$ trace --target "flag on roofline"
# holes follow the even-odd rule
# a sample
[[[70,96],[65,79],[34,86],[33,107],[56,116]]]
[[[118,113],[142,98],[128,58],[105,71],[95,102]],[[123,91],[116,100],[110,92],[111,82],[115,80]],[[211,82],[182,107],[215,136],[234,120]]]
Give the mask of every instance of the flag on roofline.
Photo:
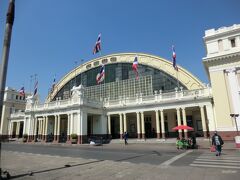
[[[138,70],[138,60],[137,55],[134,59],[132,66],[132,68],[136,75],[136,79],[138,80],[139,79]]]
[[[51,94],[53,92],[56,84],[56,78],[54,76],[53,85],[52,83]]]
[[[25,97],[25,93],[24,86],[19,90],[20,97],[21,96]]]
[[[34,87],[34,95],[33,93],[34,97],[37,93],[38,85],[38,81],[36,81]]]
[[[98,36],[98,37],[93,50],[93,54],[95,54],[99,52],[100,50],[101,52],[101,32]]]
[[[173,66],[176,71],[178,71],[178,68],[176,62],[176,55],[175,48],[176,47],[172,46],[172,54]]]
[[[103,64],[100,69],[100,71],[97,75],[96,78],[97,84],[101,84],[99,83],[102,82],[104,80],[105,76],[105,68],[104,64]]]

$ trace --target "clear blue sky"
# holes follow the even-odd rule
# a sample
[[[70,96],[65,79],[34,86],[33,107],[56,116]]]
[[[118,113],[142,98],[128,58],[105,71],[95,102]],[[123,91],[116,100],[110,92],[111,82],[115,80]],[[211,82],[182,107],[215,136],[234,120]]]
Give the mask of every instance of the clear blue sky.
[[[93,46],[100,31],[102,34],[103,55],[122,52],[141,52],[156,55],[171,60],[171,47],[174,43],[177,55],[177,63],[192,73],[205,83],[209,83],[202,63],[202,59],[206,54],[203,42],[204,31],[208,29],[231,25],[240,23],[240,0],[234,0],[137,0],[47,0],[15,0],[16,7],[15,20],[13,28],[8,68],[7,81],[6,85],[18,89],[23,85],[28,92],[30,88],[30,75],[37,74],[39,82],[39,93],[42,100],[46,98],[49,89],[52,83],[55,74],[58,81],[75,66],[74,61],[84,59],[84,61],[88,61],[98,56],[92,54]],[[1,54],[5,27],[5,21],[8,4],[8,0],[0,0],[0,40]]]

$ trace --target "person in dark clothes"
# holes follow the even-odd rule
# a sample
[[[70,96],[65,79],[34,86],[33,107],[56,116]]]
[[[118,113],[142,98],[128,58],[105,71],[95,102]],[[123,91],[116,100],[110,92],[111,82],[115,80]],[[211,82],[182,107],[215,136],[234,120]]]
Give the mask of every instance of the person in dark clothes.
[[[195,132],[192,132],[191,135],[191,147],[192,149],[196,149],[197,148],[196,137]]]
[[[129,144],[128,143],[127,141],[128,139],[128,133],[126,132],[124,132],[123,139],[124,137],[125,145]]]
[[[213,144],[216,148],[216,156],[220,156],[221,155],[222,147],[222,146],[224,143],[220,135],[218,135],[216,131],[215,132],[212,138],[212,146]]]

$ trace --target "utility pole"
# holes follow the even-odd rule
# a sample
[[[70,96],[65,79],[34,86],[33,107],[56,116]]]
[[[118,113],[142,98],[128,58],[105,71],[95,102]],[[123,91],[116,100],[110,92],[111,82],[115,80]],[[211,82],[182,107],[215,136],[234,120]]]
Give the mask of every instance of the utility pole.
[[[13,22],[14,22],[15,6],[15,0],[10,0],[7,14],[5,32],[3,45],[2,58],[2,62],[0,72],[0,124],[2,127],[2,111],[4,96],[6,81],[7,71],[8,63],[8,59],[9,55],[11,38]],[[0,138],[0,161],[1,159],[1,148],[2,138],[1,136]],[[2,177],[2,173],[1,164],[0,162],[0,178]],[[2,134],[0,135],[2,136]]]
[[[4,94],[5,90],[6,78],[7,72],[8,60],[10,48],[11,35],[12,33],[12,28],[14,20],[14,8],[15,10],[14,0],[10,0],[9,6],[7,14],[6,25],[4,39],[2,57],[2,62],[0,72],[0,115],[2,115],[2,110]],[[1,125],[1,120],[0,123]]]

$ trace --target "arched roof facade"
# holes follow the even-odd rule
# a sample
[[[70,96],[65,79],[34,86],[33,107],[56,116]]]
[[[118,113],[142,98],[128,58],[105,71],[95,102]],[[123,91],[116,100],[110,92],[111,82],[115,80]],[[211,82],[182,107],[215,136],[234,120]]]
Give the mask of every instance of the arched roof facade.
[[[177,79],[181,86],[188,90],[200,89],[204,87],[204,84],[196,77],[188,71],[180,66],[178,66],[178,71],[175,70],[172,65],[172,62],[169,61],[160,57],[148,54],[140,53],[120,53],[116,54],[112,54],[96,58],[85,63],[77,67],[64,76],[55,86],[55,87],[52,93],[47,97],[47,101],[49,101],[53,100],[61,89],[68,83],[81,74],[100,67],[103,64],[107,65],[123,63],[121,64],[127,64],[131,65],[136,55],[138,56],[138,62],[139,66],[151,67],[152,68],[160,71],[166,74],[174,79]]]

